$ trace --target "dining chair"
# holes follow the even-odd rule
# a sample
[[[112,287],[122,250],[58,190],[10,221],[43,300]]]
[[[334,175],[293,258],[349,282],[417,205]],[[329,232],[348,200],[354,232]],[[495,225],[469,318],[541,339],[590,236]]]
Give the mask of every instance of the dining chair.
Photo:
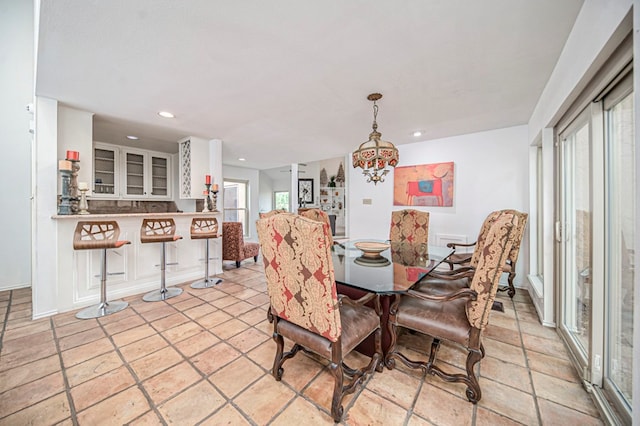
[[[382,359],[380,317],[379,302],[374,309],[363,305],[371,300],[379,300],[373,293],[355,301],[337,294],[332,260],[328,225],[298,215],[281,214],[257,220],[257,229],[263,257],[270,305],[269,318],[273,323],[273,338],[276,343],[276,352],[271,373],[278,382],[283,377],[283,363],[301,351],[312,352],[330,361],[328,367],[334,378],[331,412],[334,421],[339,422],[344,412],[342,400],[345,395],[352,393],[376,370],[382,371]],[[356,346],[371,334],[375,335],[376,349],[367,366],[356,369],[346,366],[344,359]],[[284,337],[293,342],[292,348],[284,353]]]
[[[429,212],[424,212],[412,209],[403,209],[405,210],[393,211],[392,214],[390,227],[389,240],[392,242],[401,242],[406,241],[412,243],[428,243]]]
[[[486,236],[485,247],[480,256],[477,269],[472,278],[470,288],[462,288],[451,292],[439,294],[427,294],[413,290],[402,296],[398,294],[390,310],[388,327],[392,337],[391,345],[384,361],[389,370],[395,368],[397,358],[409,368],[419,368],[448,382],[461,382],[467,386],[466,395],[469,401],[475,404],[481,399],[482,393],[475,371],[475,366],[486,355],[482,340],[482,332],[486,328],[498,287],[502,268],[512,247],[518,220],[516,214],[504,214],[493,223]],[[433,337],[427,361],[418,361],[410,359],[399,351],[397,344],[399,328],[404,328]],[[443,370],[441,364],[436,365],[436,359],[440,345],[443,340],[459,345],[467,351],[466,374],[452,373]]]
[[[440,279],[452,279],[456,280],[465,276],[472,277],[482,251],[487,232],[491,225],[503,214],[515,214],[518,218],[518,224],[515,234],[512,248],[503,268],[503,272],[508,274],[508,286],[500,287],[498,291],[508,291],[509,296],[513,297],[515,293],[514,279],[516,275],[516,264],[518,257],[528,218],[528,214],[511,209],[505,209],[492,212],[487,217],[483,223],[477,238],[476,242],[467,244],[459,243],[449,243],[447,246],[455,249],[459,247],[476,247],[472,253],[454,253],[447,259],[444,262],[449,264],[451,273],[441,272],[435,272],[431,276]]]
[[[325,223],[330,226],[328,236],[330,240],[330,244],[333,245],[334,243],[330,225],[330,220],[328,214],[322,210],[317,208],[307,208],[303,209],[299,209],[298,214],[307,218],[320,222]]]

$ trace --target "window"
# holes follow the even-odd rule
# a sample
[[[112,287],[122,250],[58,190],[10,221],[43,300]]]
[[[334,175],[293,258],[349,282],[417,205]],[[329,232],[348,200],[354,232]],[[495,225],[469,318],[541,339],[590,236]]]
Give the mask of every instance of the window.
[[[223,222],[241,222],[243,226],[243,232],[244,236],[248,236],[248,219],[249,215],[248,206],[248,196],[249,192],[248,181],[244,181],[224,180],[224,192],[223,196],[224,204],[223,213],[224,215]]]
[[[289,191],[275,191],[274,194],[274,208],[278,210],[284,210],[289,211]]]

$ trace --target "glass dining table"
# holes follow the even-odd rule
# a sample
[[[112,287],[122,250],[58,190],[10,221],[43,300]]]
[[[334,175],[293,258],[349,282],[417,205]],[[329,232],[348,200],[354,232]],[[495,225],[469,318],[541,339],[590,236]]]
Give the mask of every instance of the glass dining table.
[[[385,355],[391,340],[387,325],[390,307],[395,295],[404,294],[452,254],[454,250],[450,248],[433,246],[425,244],[386,242],[378,240],[351,240],[341,244],[335,244],[332,253],[332,258],[338,294],[343,294],[353,299],[357,299],[364,296],[368,293],[374,293],[379,296],[382,312],[381,320],[382,330],[382,348]],[[369,355],[374,353],[374,345],[373,336],[371,336],[356,348],[359,352]]]

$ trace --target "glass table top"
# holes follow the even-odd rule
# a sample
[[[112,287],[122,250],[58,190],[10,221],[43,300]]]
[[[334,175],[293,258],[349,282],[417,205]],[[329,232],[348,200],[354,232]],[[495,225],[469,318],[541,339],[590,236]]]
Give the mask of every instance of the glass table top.
[[[401,293],[406,291],[453,253],[453,249],[422,244],[400,243],[377,240],[351,240],[341,244],[335,244],[332,254],[336,282],[345,285],[362,290],[379,294]],[[363,248],[366,252],[355,246]]]

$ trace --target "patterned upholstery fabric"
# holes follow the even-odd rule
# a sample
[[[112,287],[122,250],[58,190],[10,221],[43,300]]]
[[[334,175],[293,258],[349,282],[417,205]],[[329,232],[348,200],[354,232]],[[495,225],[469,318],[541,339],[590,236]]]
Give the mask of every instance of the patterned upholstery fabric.
[[[518,216],[518,224],[516,229],[512,247],[508,257],[508,261],[514,266],[517,261],[521,245],[528,218],[528,214],[520,212],[513,210],[513,213]]]
[[[341,335],[341,325],[338,300],[334,277],[334,271],[330,252],[329,225],[295,215],[284,214],[258,220],[257,227],[264,262],[271,307],[275,315],[326,338],[335,343]]]
[[[320,222],[325,223],[330,227],[330,221],[327,213],[319,209],[313,208],[308,209],[299,210],[299,215],[310,219],[316,221]],[[331,245],[333,245],[333,238],[330,230],[328,235]]]
[[[478,264],[482,249],[484,245],[487,234],[489,230],[493,224],[506,210],[498,210],[490,213],[485,219],[482,225],[477,238],[475,245],[475,249],[473,253],[471,258],[470,265],[475,268]]]
[[[470,288],[477,292],[477,300],[467,302],[466,311],[470,325],[479,329],[485,329],[499,284],[499,279],[505,263],[513,245],[518,224],[518,217],[515,213],[503,213],[495,221],[486,234],[482,249],[478,258],[478,266],[471,283]]]
[[[236,261],[237,264],[245,259],[258,256],[260,247],[258,243],[244,242],[243,235],[242,224],[239,222],[223,222],[223,260],[227,260]]]
[[[259,215],[260,218],[267,218],[272,216],[276,214],[285,213],[287,213],[287,211],[283,209],[275,209],[268,212],[260,212]]]
[[[412,243],[428,243],[429,213],[406,208],[405,210],[393,211],[391,221],[389,239],[393,242],[399,242],[406,241]]]

